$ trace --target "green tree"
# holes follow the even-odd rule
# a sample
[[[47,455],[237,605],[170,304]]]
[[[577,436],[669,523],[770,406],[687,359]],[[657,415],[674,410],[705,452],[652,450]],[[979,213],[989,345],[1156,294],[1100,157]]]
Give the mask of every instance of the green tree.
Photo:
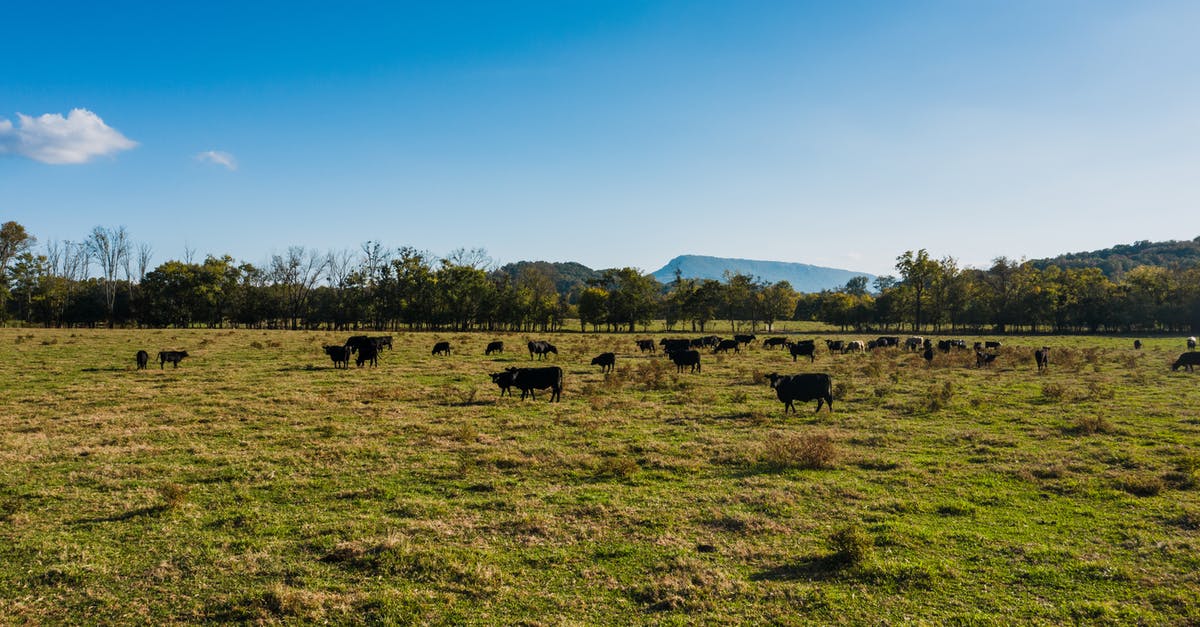
[[[587,288],[580,294],[577,309],[582,331],[586,331],[587,325],[591,324],[594,331],[598,331],[599,325],[607,321],[608,298],[609,294],[604,288],[592,286]]]

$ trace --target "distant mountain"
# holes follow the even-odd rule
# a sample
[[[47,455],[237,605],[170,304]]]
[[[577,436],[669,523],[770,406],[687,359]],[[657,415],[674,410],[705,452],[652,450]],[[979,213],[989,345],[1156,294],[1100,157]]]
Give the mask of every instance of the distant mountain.
[[[1097,267],[1110,279],[1119,279],[1126,272],[1136,267],[1146,265],[1165,267],[1191,266],[1200,263],[1200,237],[1189,241],[1177,241],[1173,240],[1162,242],[1138,241],[1128,245],[1116,245],[1110,248],[1096,251],[1062,254],[1056,257],[1029,261],[1036,267],[1043,269],[1051,265],[1066,269],[1075,269]]]
[[[651,274],[662,283],[667,284],[675,279],[676,268],[680,271],[682,278],[723,280],[726,272],[744,274],[772,283],[786,280],[798,292],[816,292],[843,287],[852,277],[865,276],[871,282],[876,276],[868,273],[798,263],[727,258],[695,255],[682,255],[671,260],[662,268]]]

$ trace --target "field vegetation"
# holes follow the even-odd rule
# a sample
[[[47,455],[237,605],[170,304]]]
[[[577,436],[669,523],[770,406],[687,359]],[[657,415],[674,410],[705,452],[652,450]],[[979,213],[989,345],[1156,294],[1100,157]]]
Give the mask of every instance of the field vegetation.
[[[399,333],[377,368],[334,369],[320,345],[343,342],[347,334],[307,331],[0,329],[0,623],[329,622],[560,624],[699,623],[1021,623],[1170,624],[1200,623],[1200,375],[1168,368],[1184,348],[1182,338],[1151,338],[1136,352],[1129,337],[1007,337],[993,366],[978,369],[972,351],[938,353],[929,365],[916,353],[891,350],[837,356],[820,350],[814,365],[756,344],[739,354],[705,356],[702,374],[681,374],[662,356],[639,355],[628,334]],[[567,383],[560,404],[499,396],[486,373],[530,364],[526,339],[547,339],[557,344]],[[834,410],[786,415],[764,378],[770,373],[829,372],[835,384]],[[588,360],[605,350],[618,353],[615,372],[603,376]],[[152,359],[163,348],[189,351],[177,370]],[[1049,369],[1038,375],[1032,354],[1040,345],[1052,346]],[[434,357],[429,350],[438,339],[452,342],[452,356]],[[484,345],[503,338],[509,352],[485,358]],[[133,368],[137,349],[152,353],[150,370]]]

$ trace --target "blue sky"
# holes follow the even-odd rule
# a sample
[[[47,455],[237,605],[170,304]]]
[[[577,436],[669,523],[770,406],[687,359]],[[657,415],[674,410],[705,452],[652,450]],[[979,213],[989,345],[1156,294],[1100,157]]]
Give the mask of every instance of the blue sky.
[[[945,2],[604,2],[330,3],[290,2],[60,3],[52,13],[33,3],[5,6],[0,71],[0,220],[17,220],[42,241],[82,239],[94,226],[126,226],[134,239],[153,244],[156,263],[183,256],[184,247],[257,263],[291,245],[342,250],[372,240],[444,254],[458,247],[484,247],[499,262],[540,259],[655,270],[675,255],[689,253],[802,262],[890,274],[897,254],[919,247],[979,267],[1000,255],[1032,258],[1141,240],[1192,239],[1200,229],[1200,40],[1194,36],[1200,5],[1186,2],[959,1]]]

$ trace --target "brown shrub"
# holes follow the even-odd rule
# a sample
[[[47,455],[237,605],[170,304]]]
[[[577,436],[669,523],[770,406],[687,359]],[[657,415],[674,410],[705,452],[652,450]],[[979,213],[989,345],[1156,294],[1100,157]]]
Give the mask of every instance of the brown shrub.
[[[802,434],[776,434],[764,443],[759,460],[763,465],[772,470],[801,469],[820,469],[832,467],[840,455],[838,448],[828,433],[806,433]]]

